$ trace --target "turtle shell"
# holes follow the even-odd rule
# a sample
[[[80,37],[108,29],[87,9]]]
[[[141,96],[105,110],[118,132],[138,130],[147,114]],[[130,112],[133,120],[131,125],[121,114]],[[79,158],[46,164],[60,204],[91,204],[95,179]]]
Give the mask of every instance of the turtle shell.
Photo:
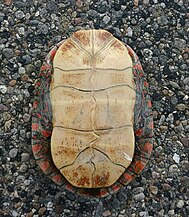
[[[153,123],[151,106],[151,102],[148,93],[148,85],[145,79],[142,67],[137,56],[131,48],[117,39],[110,33],[104,30],[81,30],[72,34],[72,36],[56,45],[48,54],[42,66],[39,74],[39,78],[36,83],[35,96],[35,100],[33,106],[34,111],[32,121],[32,149],[38,164],[46,175],[56,183],[66,189],[83,196],[105,197],[116,192],[136,177],[144,168],[151,154],[152,149],[153,131]]]

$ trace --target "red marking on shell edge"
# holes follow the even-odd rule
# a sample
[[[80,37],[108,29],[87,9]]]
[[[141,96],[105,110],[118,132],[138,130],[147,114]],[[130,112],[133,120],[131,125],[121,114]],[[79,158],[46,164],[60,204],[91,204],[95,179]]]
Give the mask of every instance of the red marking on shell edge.
[[[139,129],[137,129],[136,131],[135,129],[135,134],[136,136],[140,136],[142,134],[143,130]]]
[[[34,101],[33,103],[33,107],[34,109],[37,108],[38,104],[38,101]]]
[[[151,108],[152,106],[151,100],[148,100],[148,107]]]
[[[143,150],[143,151],[147,153],[151,153],[153,148],[152,144],[148,142],[144,145]]]
[[[143,161],[136,161],[134,164],[135,171],[138,173],[139,173],[143,170],[145,166],[142,162]]]
[[[120,185],[114,184],[112,187],[113,191],[117,191],[121,188]]]
[[[62,175],[56,175],[52,177],[52,180],[57,183],[60,183],[62,180]]]
[[[40,82],[41,81],[36,82],[35,87],[35,88],[39,87],[41,83]]]
[[[41,132],[44,137],[49,137],[51,135],[51,131],[46,130],[42,130]]]
[[[49,167],[50,165],[48,161],[42,161],[44,162],[40,162],[39,165],[41,169],[45,172]]]
[[[50,66],[46,64],[43,64],[40,70],[43,71],[45,71],[50,68]]]
[[[32,147],[32,151],[35,153],[40,151],[42,149],[42,145],[38,144],[37,145],[33,145]]]
[[[32,123],[32,130],[37,130],[39,126],[40,125],[36,123]]]
[[[42,117],[40,113],[37,113],[37,117],[40,118]]]
[[[146,87],[148,87],[148,84],[145,80],[144,85]]]
[[[57,50],[56,47],[52,49],[49,53],[52,59],[53,59],[55,55]]]
[[[71,184],[67,183],[65,186],[65,189],[69,191],[74,192],[74,188]]]
[[[154,127],[153,121],[149,123],[149,126],[152,130]]]
[[[99,196],[102,197],[104,197],[110,194],[109,193],[107,190],[103,189],[101,189],[100,192]]]
[[[133,179],[132,175],[128,174],[129,173],[124,173],[124,177],[126,181],[127,179],[127,182],[129,182]]]

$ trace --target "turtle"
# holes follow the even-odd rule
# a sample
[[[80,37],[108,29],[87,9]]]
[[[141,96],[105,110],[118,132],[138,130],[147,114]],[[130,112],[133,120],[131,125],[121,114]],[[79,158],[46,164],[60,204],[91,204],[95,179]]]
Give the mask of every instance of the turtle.
[[[32,150],[37,163],[46,176],[64,189],[81,196],[101,198],[106,197],[117,192],[122,188],[130,183],[134,178],[140,174],[149,160],[153,147],[153,123],[152,106],[148,89],[148,84],[139,59],[135,52],[129,46],[113,36],[110,32],[101,29],[77,30],[68,38],[60,42],[50,50],[43,63],[35,85],[32,120]]]

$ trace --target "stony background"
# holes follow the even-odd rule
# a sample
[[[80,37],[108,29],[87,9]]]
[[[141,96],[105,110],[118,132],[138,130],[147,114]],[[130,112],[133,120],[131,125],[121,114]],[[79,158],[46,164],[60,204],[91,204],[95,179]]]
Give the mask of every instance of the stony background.
[[[0,62],[1,66],[0,75],[0,154],[1,174],[0,178],[1,184],[0,190],[1,200],[0,216],[12,217],[19,216],[35,217],[42,216],[88,217],[113,216],[123,217],[148,216],[162,216],[185,217],[189,216],[189,169],[188,154],[189,122],[188,117],[189,67],[189,49],[188,45],[189,21],[188,0],[147,0],[139,1],[139,7],[134,7],[133,1],[121,0],[86,1],[78,0],[59,0],[55,1],[35,0],[21,0],[15,1],[0,1]],[[81,198],[67,192],[63,192],[44,176],[35,162],[31,150],[31,118],[34,83],[43,60],[52,45],[69,36],[72,32],[82,28],[103,28],[108,30],[117,37],[130,45],[137,53],[145,70],[150,87],[150,92],[153,103],[155,127],[155,137],[153,154],[148,165],[142,174],[128,186],[117,194],[103,200]]]

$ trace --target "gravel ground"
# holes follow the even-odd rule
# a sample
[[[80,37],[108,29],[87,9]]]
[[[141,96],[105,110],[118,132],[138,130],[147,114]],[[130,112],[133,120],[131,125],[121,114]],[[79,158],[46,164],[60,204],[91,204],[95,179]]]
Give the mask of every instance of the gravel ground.
[[[189,164],[188,160],[189,136],[188,104],[189,92],[189,49],[188,45],[189,21],[189,11],[187,11],[189,0],[147,0],[139,1],[138,7],[134,6],[133,0],[105,0],[101,1],[63,0],[52,1],[40,0],[21,0],[15,1],[0,1],[0,62],[1,66],[0,75],[0,155],[1,171],[0,182],[1,204],[0,216],[24,216],[31,217],[46,216],[85,217],[116,216],[120,217],[151,216],[162,216],[185,217],[189,216],[189,175],[188,170]],[[74,31],[83,28],[101,28],[109,30],[118,38],[125,42],[133,48],[140,58],[150,86],[150,92],[153,103],[155,130],[154,150],[150,161],[143,173],[128,186],[117,194],[103,200],[82,198],[62,190],[44,176],[36,164],[31,151],[31,118],[34,83],[43,60],[52,45],[67,37]]]

